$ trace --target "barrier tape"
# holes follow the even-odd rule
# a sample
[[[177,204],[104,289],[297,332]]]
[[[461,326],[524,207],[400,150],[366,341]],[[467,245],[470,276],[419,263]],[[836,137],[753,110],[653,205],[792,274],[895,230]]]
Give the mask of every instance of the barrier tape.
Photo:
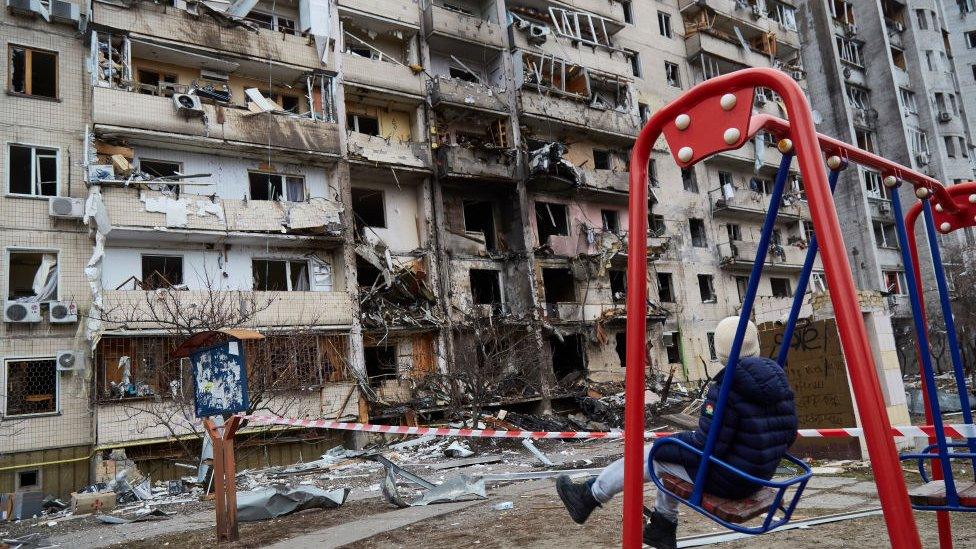
[[[242,418],[255,423],[269,425],[283,425],[378,433],[467,437],[537,439],[610,439],[623,438],[624,430],[615,430],[604,432],[560,431],[540,431],[419,427],[340,422],[321,419],[307,419],[262,415],[246,415]],[[798,436],[812,438],[833,438],[860,437],[863,433],[861,428],[828,428],[824,429],[798,429]],[[934,426],[926,426],[906,426],[892,427],[892,437],[934,437]],[[976,425],[962,424],[944,425],[946,436],[950,438],[976,438]],[[644,431],[644,439],[667,437],[675,433],[670,432]]]

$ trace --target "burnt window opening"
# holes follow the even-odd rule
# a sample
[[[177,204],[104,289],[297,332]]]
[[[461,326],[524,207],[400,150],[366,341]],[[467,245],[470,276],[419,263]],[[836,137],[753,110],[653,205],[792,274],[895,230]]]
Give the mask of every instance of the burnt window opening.
[[[673,332],[668,332],[664,334],[663,341],[666,353],[667,361],[670,364],[682,362],[682,357],[680,345],[680,332],[675,331]]]
[[[496,234],[493,203],[487,201],[463,201],[464,228],[466,232],[481,233],[484,238],[486,249],[490,251],[497,250]]]
[[[262,172],[248,172],[249,182],[250,199],[255,200],[299,202],[305,201],[305,184],[304,177]]]
[[[473,303],[476,305],[493,304],[501,304],[502,298],[500,280],[500,272],[496,270],[484,269],[471,269],[469,272],[469,278]]]
[[[308,262],[300,260],[280,260],[252,259],[253,290],[257,291],[310,291],[310,284]]]
[[[563,268],[542,268],[543,287],[545,302],[550,304],[576,302],[576,284],[571,270]]]
[[[567,213],[567,209],[565,205],[561,204],[542,202],[535,202],[535,210],[538,230],[539,244],[546,244],[550,236],[569,236],[569,231]]]
[[[29,251],[18,251],[9,251],[8,282],[8,300],[13,300],[25,298],[29,301],[43,302],[57,299],[59,277],[57,252]]]
[[[394,378],[398,373],[396,348],[393,346],[372,346],[364,348],[364,359],[366,372],[370,386],[377,387],[382,384],[383,379]]]
[[[658,291],[658,297],[660,302],[665,303],[674,303],[675,297],[673,282],[673,277],[671,273],[657,273]]]
[[[380,136],[380,129],[379,120],[375,117],[359,114],[348,113],[347,116],[347,130],[372,136]]]
[[[10,194],[37,196],[56,196],[58,191],[58,150],[54,149],[15,144],[9,144],[8,149],[8,185],[7,189]]]
[[[615,334],[615,348],[619,361],[620,367],[625,368],[626,366],[626,331],[620,331]]]
[[[773,296],[781,298],[786,298],[793,297],[790,279],[770,277],[770,284]]]
[[[699,191],[696,174],[694,168],[682,168],[681,173],[682,181],[684,190],[690,192],[698,193]]]
[[[357,283],[359,287],[371,288],[376,284],[382,273],[373,265],[361,257],[357,256],[356,260],[357,278]]]
[[[147,290],[152,290],[168,288],[184,283],[183,256],[147,255],[142,255],[142,289]]]
[[[707,275],[699,274],[698,277],[699,290],[702,303],[717,303],[717,297],[714,286],[714,277],[711,275]]]
[[[749,276],[735,276],[736,288],[740,303],[744,302],[744,299],[748,285],[749,280]]]
[[[620,303],[625,301],[626,295],[626,285],[627,279],[625,270],[617,269],[610,269],[608,273],[612,298],[614,303]]]
[[[475,74],[468,70],[461,68],[453,67],[449,67],[449,74],[452,79],[455,79],[475,83],[479,83],[479,78]]]
[[[27,470],[17,471],[16,475],[16,484],[15,488],[19,490],[35,488],[40,489],[41,487],[41,476],[40,469],[31,469]]]
[[[352,207],[355,219],[356,232],[362,236],[364,227],[379,228],[386,228],[387,224],[386,219],[384,194],[381,190],[357,188],[351,189],[352,197]]]
[[[702,219],[690,218],[689,221],[689,229],[691,234],[693,247],[702,248],[706,248],[708,244],[707,241],[707,236],[704,222]]]
[[[139,164],[139,170],[145,174],[155,178],[168,178],[182,174],[182,165],[178,162],[163,161],[140,159]],[[161,186],[178,198],[180,193],[180,185],[174,184]]]
[[[301,104],[298,96],[288,95],[281,95],[278,102],[284,111],[287,111],[295,114],[299,113]]]
[[[741,230],[741,226],[738,224],[734,224],[730,223],[726,225],[727,234],[730,242],[736,242],[742,240]]]
[[[649,229],[649,236],[656,237],[660,237],[666,235],[666,227],[663,215],[657,214],[650,214],[648,219]]]
[[[609,232],[616,233],[620,233],[620,218],[618,210],[601,210],[601,215],[603,230]]]
[[[562,341],[555,337],[550,338],[550,345],[552,356],[552,365],[554,377],[559,385],[568,386],[585,374],[584,341],[580,334],[565,336]]]
[[[599,170],[611,170],[611,153],[607,150],[593,149],[594,169]]]
[[[9,60],[9,89],[12,93],[36,97],[44,97],[54,99],[58,97],[58,53],[11,45]]]
[[[709,355],[710,360],[714,361],[718,360],[715,342],[715,333],[713,332],[706,333],[706,338],[708,347]]]
[[[12,360],[6,362],[6,416],[19,416],[37,414],[54,413],[58,411],[58,382],[56,364],[55,359],[44,359],[42,360]]]

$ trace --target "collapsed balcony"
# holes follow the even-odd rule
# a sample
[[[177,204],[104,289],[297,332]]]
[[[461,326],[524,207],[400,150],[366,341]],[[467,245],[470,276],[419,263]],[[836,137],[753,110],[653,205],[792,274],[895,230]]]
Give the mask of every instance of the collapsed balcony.
[[[388,164],[408,168],[426,170],[430,169],[430,145],[424,141],[422,135],[415,138],[416,128],[416,105],[399,102],[392,98],[346,89],[346,114],[347,146],[350,158],[355,161],[365,161],[371,164]]]
[[[341,14],[344,47],[342,57],[344,83],[379,92],[393,92],[417,98],[424,96],[425,88],[418,48],[415,38],[418,30],[414,27],[351,12]]]
[[[231,60],[106,33],[92,33],[94,80],[92,116],[96,133],[164,143],[184,144],[191,139],[203,145],[224,149],[246,147],[266,149],[270,143],[272,147],[309,154],[338,156],[338,129],[335,123],[334,84],[331,77],[321,73],[301,71],[280,66],[270,69],[261,63],[242,59]],[[274,80],[269,90],[268,77]]]
[[[764,66],[774,59],[786,60],[797,56],[799,52],[799,39],[796,20],[796,8],[774,0],[749,0],[742,2],[731,0],[718,0],[705,5],[688,0],[681,0],[685,37],[689,57],[694,57],[703,48],[722,57],[752,66]],[[731,48],[708,40],[717,39]]]

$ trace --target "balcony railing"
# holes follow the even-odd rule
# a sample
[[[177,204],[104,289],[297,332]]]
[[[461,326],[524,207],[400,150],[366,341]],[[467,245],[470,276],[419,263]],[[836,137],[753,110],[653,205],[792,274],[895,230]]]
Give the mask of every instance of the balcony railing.
[[[401,141],[395,137],[386,138],[355,132],[348,132],[347,145],[349,154],[353,158],[388,164],[393,164],[417,168],[430,169],[430,145],[422,142],[407,142]]]
[[[435,107],[444,104],[460,107],[502,113],[509,112],[508,94],[506,91],[491,87],[475,82],[441,76],[436,76],[429,83],[431,105]]]
[[[380,15],[386,19],[395,21],[401,24],[417,28],[420,26],[421,13],[416,2],[400,0],[338,0],[337,3],[340,10],[346,9],[368,15]]]
[[[883,198],[869,195],[868,198],[869,209],[872,218],[883,220],[892,220],[894,219],[890,200]]]
[[[486,179],[495,179],[512,180],[515,176],[514,172],[517,164],[513,154],[509,154],[509,150],[475,150],[457,146],[442,146],[437,151],[437,160],[439,173],[443,176],[458,177],[470,177]]]
[[[634,138],[639,132],[641,125],[639,117],[634,112],[623,112],[612,109],[603,110],[589,107],[587,103],[552,95],[546,95],[531,89],[523,89],[520,94],[520,105],[524,114],[545,120],[548,124],[554,121],[580,130],[605,133],[619,137]]]
[[[755,262],[756,254],[758,250],[758,243],[749,241],[735,241],[718,244],[718,248],[720,259],[720,266],[727,270],[749,270]],[[764,271],[769,272],[777,271],[782,272],[797,271],[801,269],[806,255],[806,247],[801,248],[792,244],[770,244],[766,257]]]
[[[724,213],[731,215],[741,215],[748,218],[759,220],[765,218],[771,202],[771,196],[763,192],[737,188],[731,196],[727,196],[722,188],[709,190],[709,198],[713,214]],[[779,207],[777,219],[794,219],[809,218],[809,207],[806,201],[801,199],[797,193],[792,192],[784,196],[783,202]]]
[[[503,27],[495,22],[438,6],[428,1],[424,14],[425,26],[429,37],[434,35],[445,36],[499,51],[505,47],[506,42]]]
[[[380,90],[387,90],[415,96],[423,96],[425,92],[425,86],[422,76],[406,66],[390,61],[369,58],[346,52],[342,57],[344,81]]]

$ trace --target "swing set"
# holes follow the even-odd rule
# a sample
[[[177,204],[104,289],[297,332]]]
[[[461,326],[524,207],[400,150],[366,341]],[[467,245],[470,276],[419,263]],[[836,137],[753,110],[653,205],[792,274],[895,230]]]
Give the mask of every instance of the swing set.
[[[651,149],[662,133],[679,167],[688,168],[714,154],[739,148],[762,130],[774,135],[782,157],[742,305],[742,309],[706,442],[700,449],[671,438],[658,439],[650,452],[649,462],[663,444],[679,445],[699,456],[700,465],[692,484],[673,477],[651,475],[656,485],[702,515],[734,531],[762,535],[788,522],[813,471],[794,455],[785,458],[800,474],[785,480],[758,479],[723,461],[714,451],[748,323],[790,167],[795,155],[804,184],[815,233],[808,247],[777,358],[778,365],[785,367],[793,334],[817,254],[821,254],[839,334],[891,545],[897,549],[922,547],[912,509],[937,511],[941,549],[953,547],[949,512],[976,512],[976,483],[955,481],[952,460],[967,460],[976,472],[976,437],[953,443],[947,438],[936,392],[914,228],[920,214],[923,218],[965,424],[973,425],[963,367],[950,305],[949,291],[938,247],[938,235],[976,225],[976,183],[960,184],[947,188],[934,179],[843,142],[817,134],[807,100],[797,82],[781,71],[765,68],[750,68],[707,80],[656,112],[639,134],[631,156],[629,235],[646,235],[648,207],[647,170]],[[935,435],[923,452],[898,455],[869,344],[832,195],[839,175],[851,162],[879,170],[890,193],[914,321],[928,422]],[[627,340],[625,470],[623,545],[629,549],[641,547],[643,523],[643,462],[644,390],[646,359],[647,240],[632,238],[628,257]],[[715,466],[762,488],[748,500],[725,501],[704,492],[709,470]],[[756,87],[768,88],[782,96],[790,121],[751,112]],[[924,483],[908,492],[900,461],[916,461]],[[904,217],[898,188],[903,183],[911,184],[919,200]],[[743,522],[762,516],[759,526],[744,526]],[[931,462],[932,475],[926,471],[925,462]]]

